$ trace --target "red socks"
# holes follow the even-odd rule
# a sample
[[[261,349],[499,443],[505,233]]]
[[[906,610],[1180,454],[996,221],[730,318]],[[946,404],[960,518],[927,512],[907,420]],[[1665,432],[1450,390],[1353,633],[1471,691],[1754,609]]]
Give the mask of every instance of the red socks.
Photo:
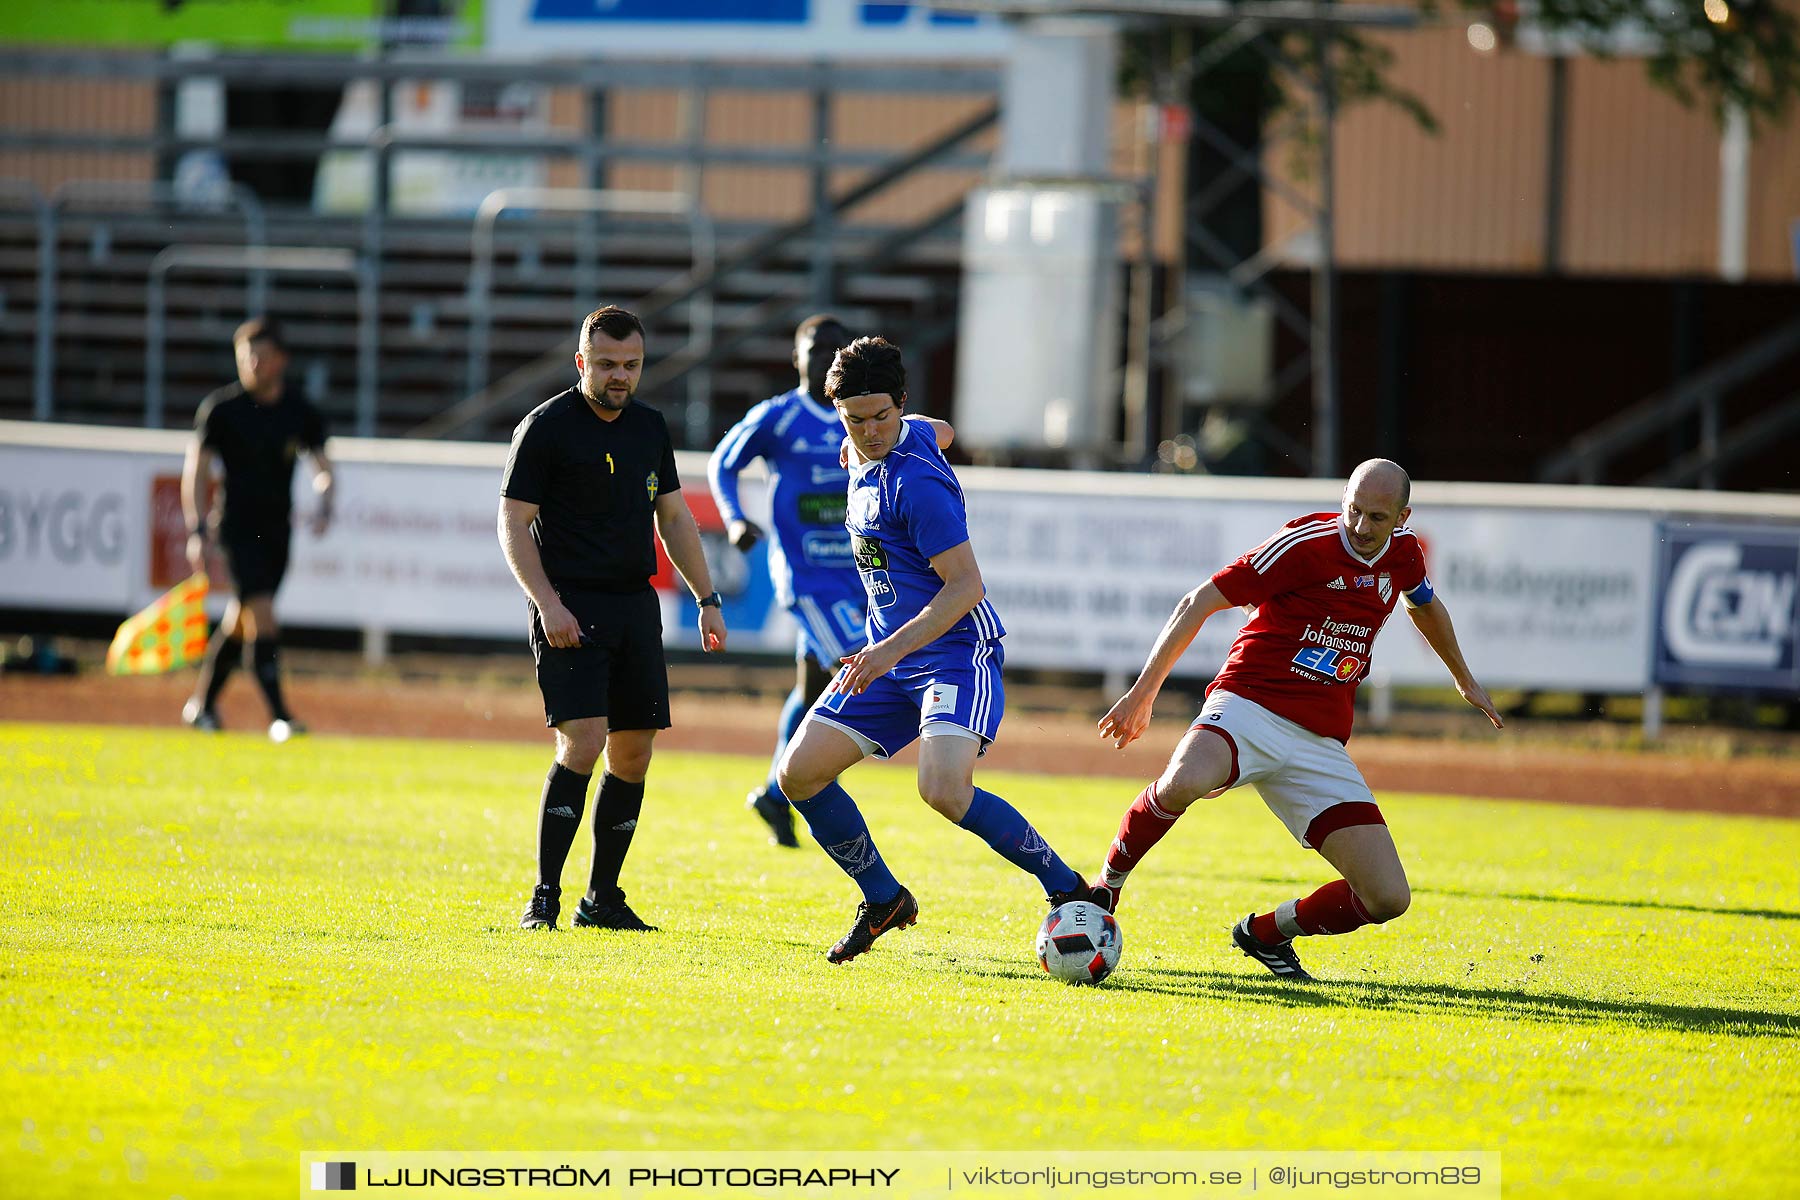
[[[1346,880],[1338,879],[1321,887],[1306,897],[1285,902],[1270,913],[1254,916],[1250,923],[1250,932],[1266,945],[1276,945],[1296,936],[1344,934],[1374,922]]]
[[[1345,879],[1338,879],[1321,887],[1308,896],[1282,903],[1274,911],[1251,917],[1250,933],[1266,945],[1277,945],[1297,936],[1343,934],[1375,922]],[[1156,783],[1152,782],[1136,797],[1124,815],[1105,860],[1101,883],[1116,889],[1170,829],[1181,814],[1164,809],[1158,802]]]
[[[1126,875],[1138,865],[1149,851],[1168,831],[1181,814],[1163,809],[1157,802],[1156,783],[1152,782],[1135,799],[1123,817],[1117,834],[1104,863],[1103,882],[1110,886],[1122,884]]]

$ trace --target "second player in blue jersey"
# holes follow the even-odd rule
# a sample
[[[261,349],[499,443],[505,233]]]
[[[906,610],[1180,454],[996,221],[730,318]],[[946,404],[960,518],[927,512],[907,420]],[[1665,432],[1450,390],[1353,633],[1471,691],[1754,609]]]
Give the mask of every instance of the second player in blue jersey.
[[[850,341],[849,331],[838,319],[822,313],[808,318],[796,329],[793,360],[799,376],[797,387],[755,405],[723,438],[709,460],[709,480],[732,545],[747,553],[764,534],[746,515],[739,500],[738,474],[760,457],[768,474],[771,522],[774,534],[766,555],[776,598],[798,623],[795,682],[780,714],[775,760],[843,658],[864,644],[864,599],[843,522],[847,473],[839,458],[844,432],[830,404],[823,399],[826,374],[837,351]],[[768,781],[750,794],[747,802],[770,827],[772,841],[782,846],[797,846],[792,813],[775,780],[772,760]]]

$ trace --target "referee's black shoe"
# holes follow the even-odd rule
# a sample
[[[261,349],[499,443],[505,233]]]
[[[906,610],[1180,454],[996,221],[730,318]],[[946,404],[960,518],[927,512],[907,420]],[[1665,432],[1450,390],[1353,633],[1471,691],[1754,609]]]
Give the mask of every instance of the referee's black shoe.
[[[799,844],[795,830],[793,810],[786,800],[770,793],[766,785],[750,793],[745,802],[771,830],[771,843],[782,847],[797,848]]]
[[[578,928],[594,928],[620,931],[653,932],[659,928],[643,921],[627,904],[623,892],[615,890],[613,897],[596,901],[584,896],[579,903],[572,924]]]
[[[554,930],[560,911],[560,888],[547,885],[537,885],[527,908],[520,921],[520,927],[525,930],[546,929]]]
[[[1249,914],[1232,929],[1233,940],[1241,951],[1261,964],[1279,978],[1297,982],[1316,982],[1301,964],[1290,939],[1272,946],[1264,943],[1251,932],[1250,923],[1255,914]]]
[[[917,901],[903,885],[895,897],[884,904],[873,905],[865,901],[858,905],[855,922],[849,932],[827,952],[828,961],[836,964],[845,962],[868,950],[877,938],[890,930],[912,926],[916,923],[919,910]]]

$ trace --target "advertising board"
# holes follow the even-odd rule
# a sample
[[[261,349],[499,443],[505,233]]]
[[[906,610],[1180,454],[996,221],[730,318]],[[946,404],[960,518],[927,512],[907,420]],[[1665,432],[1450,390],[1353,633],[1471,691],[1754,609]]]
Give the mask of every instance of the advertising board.
[[[1655,612],[1657,637],[1652,682],[1800,694],[1800,609],[1795,602],[1800,580],[1800,531],[1776,526],[1743,524],[1699,524],[1671,521],[1660,526]]]

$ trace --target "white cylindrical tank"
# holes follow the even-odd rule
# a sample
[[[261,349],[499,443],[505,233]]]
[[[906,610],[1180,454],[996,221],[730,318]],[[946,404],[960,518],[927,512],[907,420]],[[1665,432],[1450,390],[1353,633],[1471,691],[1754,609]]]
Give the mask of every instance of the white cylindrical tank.
[[[971,192],[965,219],[955,419],[958,443],[972,450],[1095,450],[1110,442],[1120,325],[1120,265],[1117,258],[1118,200],[1106,185],[1060,182],[993,186]]]

